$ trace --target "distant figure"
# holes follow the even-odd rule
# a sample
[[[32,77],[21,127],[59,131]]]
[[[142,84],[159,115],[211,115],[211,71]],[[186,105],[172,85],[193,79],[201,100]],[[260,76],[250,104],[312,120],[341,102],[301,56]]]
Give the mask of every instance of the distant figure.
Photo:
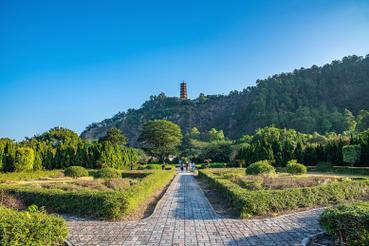
[[[179,160],[180,168],[181,172],[183,172],[184,166],[183,165],[183,161],[181,160]]]
[[[196,169],[195,163],[191,161],[191,167],[192,171],[195,171]]]
[[[189,164],[190,163],[186,162],[186,173],[189,169]]]

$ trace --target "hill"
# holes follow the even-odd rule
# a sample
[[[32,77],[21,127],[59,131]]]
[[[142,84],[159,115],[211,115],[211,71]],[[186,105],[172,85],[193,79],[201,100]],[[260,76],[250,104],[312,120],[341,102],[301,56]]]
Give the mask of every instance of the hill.
[[[255,129],[269,125],[273,125],[283,128],[293,128],[304,133],[321,132],[341,132],[348,127],[345,118],[350,117],[350,113],[359,114],[361,110],[369,110],[369,54],[365,58],[356,56],[345,57],[339,61],[334,61],[321,67],[313,66],[307,69],[303,68],[297,69],[292,72],[275,75],[263,80],[257,80],[255,86],[248,87],[242,91],[232,91],[227,95],[201,95],[193,100],[181,100],[176,97],[168,97],[163,93],[157,96],[152,96],[138,109],[130,109],[126,112],[116,114],[110,119],[106,119],[99,123],[90,124],[80,136],[89,139],[96,139],[102,137],[109,128],[116,127],[122,130],[128,138],[131,144],[135,145],[143,123],[152,119],[167,119],[180,125],[185,132],[195,126],[201,131],[206,131],[212,128],[223,129],[226,136],[230,138],[236,138],[248,133],[253,133]]]

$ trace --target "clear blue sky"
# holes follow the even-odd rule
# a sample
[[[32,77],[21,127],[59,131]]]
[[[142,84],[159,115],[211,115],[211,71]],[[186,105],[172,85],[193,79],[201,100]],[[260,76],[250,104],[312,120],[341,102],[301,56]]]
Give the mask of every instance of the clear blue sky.
[[[89,124],[112,116],[119,111],[139,107],[151,95],[156,95],[162,91],[171,96],[179,95],[179,81],[188,80],[190,98],[196,98],[200,92],[207,94],[226,94],[231,90],[240,90],[255,83],[256,79],[302,67],[309,67],[314,64],[320,65],[350,54],[364,55],[369,53],[369,1],[292,0],[248,1],[217,0],[153,1],[68,1],[38,1],[10,0],[0,2],[0,137],[6,136],[19,140],[26,136],[32,136],[55,126],[67,127],[79,133]]]

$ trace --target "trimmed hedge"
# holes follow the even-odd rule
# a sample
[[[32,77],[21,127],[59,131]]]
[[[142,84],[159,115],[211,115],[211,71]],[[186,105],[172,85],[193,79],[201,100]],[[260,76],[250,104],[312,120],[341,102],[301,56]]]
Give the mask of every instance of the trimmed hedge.
[[[350,205],[343,205],[327,209],[321,214],[319,222],[322,227],[328,234],[333,236],[337,238],[340,245],[369,245],[369,202],[360,202]]]
[[[63,218],[55,215],[48,215],[42,211],[34,211],[30,210],[21,212],[0,206],[0,245],[15,245],[63,245],[63,240],[67,237],[68,231],[66,223]]]
[[[64,175],[68,177],[72,177],[75,178],[89,176],[89,174],[88,170],[83,167],[79,166],[70,166],[64,170]]]
[[[108,179],[117,178],[121,178],[122,175],[120,171],[116,169],[112,168],[103,168],[98,170],[97,170],[95,174],[94,175],[95,178],[101,178]]]
[[[311,166],[307,168],[309,172],[325,172],[338,174],[355,175],[365,175],[369,176],[369,168],[367,167],[357,167],[337,166]]]
[[[246,169],[246,174],[250,175],[265,174],[274,174],[275,172],[275,168],[270,164],[268,160],[263,160],[250,164]]]
[[[238,212],[241,218],[248,218],[255,215],[271,215],[282,212],[286,210],[291,210],[306,207],[323,206],[356,199],[369,194],[369,180],[336,182],[328,184],[323,184],[311,187],[297,188],[291,188],[280,190],[262,190],[254,191],[243,189],[238,185],[225,178],[213,174],[204,170],[200,170],[198,176],[204,179],[224,197]]]
[[[147,176],[135,185],[122,192],[118,191],[66,191],[58,189],[49,189],[20,187],[9,185],[1,185],[0,190],[13,194],[20,198],[26,205],[35,204],[40,207],[42,206],[51,211],[76,215],[110,219],[117,219],[130,213],[139,207],[138,205],[151,197],[154,192],[163,188],[168,184],[175,175],[175,171],[160,171],[158,170]]]

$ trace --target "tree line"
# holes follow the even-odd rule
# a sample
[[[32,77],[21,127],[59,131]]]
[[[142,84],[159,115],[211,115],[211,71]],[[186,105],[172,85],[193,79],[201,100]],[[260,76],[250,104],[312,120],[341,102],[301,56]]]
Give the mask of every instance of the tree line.
[[[291,160],[295,160],[306,165],[316,165],[322,162],[338,165],[369,166],[369,129],[362,131],[357,130],[354,119],[348,130],[340,134],[336,133],[321,134],[317,133],[309,134],[299,132],[293,129],[279,128],[273,126],[260,128],[252,135],[245,135],[236,140],[230,140],[226,138],[223,131],[212,128],[208,131],[202,132],[195,128],[183,134],[180,126],[172,122],[164,120],[154,120],[144,123],[139,139],[141,149],[127,147],[128,140],[118,128],[110,128],[105,135],[97,141],[89,141],[81,139],[75,132],[64,128],[54,128],[40,135],[35,136],[18,143],[10,139],[0,139],[0,171],[27,171],[45,169],[62,169],[74,165],[92,168],[112,167],[118,169],[133,169],[138,163],[155,162],[168,162],[177,163],[179,159],[190,159],[198,163],[209,162],[225,162],[232,166],[246,166],[260,160],[270,160],[275,166],[284,167]]]
[[[98,141],[87,141],[82,139],[74,132],[65,128],[56,127],[40,135],[35,136],[31,138],[27,138],[23,141],[18,143],[10,139],[6,138],[0,139],[0,171],[4,171],[8,172],[15,171],[26,171],[46,169],[63,169],[67,167],[75,165],[90,168],[94,168],[111,167],[119,169],[127,169],[137,164],[144,155],[142,150],[129,147],[126,146],[127,141],[123,134],[119,130],[114,128],[108,131],[106,135]]]
[[[206,160],[214,162],[226,162],[234,166],[246,166],[260,160],[271,160],[276,166],[283,167],[291,160],[295,159],[299,162],[308,165],[316,165],[323,162],[330,163],[334,165],[342,165],[369,166],[369,129],[360,132],[356,131],[348,131],[341,134],[334,133],[322,134],[317,133],[309,134],[302,133],[292,129],[284,129],[273,127],[265,127],[257,129],[254,135],[245,135],[237,140],[228,140],[224,137],[223,132],[212,129],[207,132],[201,133],[198,129],[194,128],[185,136],[181,147],[183,156],[187,157],[201,163]]]

